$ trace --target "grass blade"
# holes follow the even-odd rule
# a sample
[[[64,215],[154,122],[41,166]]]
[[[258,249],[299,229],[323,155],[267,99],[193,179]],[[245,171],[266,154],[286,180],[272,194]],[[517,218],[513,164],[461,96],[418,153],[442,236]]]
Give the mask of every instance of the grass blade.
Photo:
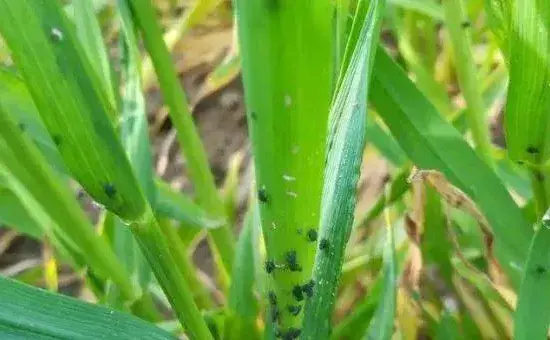
[[[480,90],[476,67],[473,57],[469,34],[469,31],[464,27],[463,23],[467,21],[464,5],[462,0],[446,0],[442,2],[444,10],[446,26],[448,30],[449,34],[456,67],[458,82],[468,107],[466,111],[466,116],[475,146],[481,157],[488,165],[492,166],[491,140],[490,142],[488,127],[486,121],[486,114],[484,101]]]
[[[162,38],[162,33],[156,18],[154,8],[149,0],[126,0],[140,29],[144,42],[153,62],[164,98],[169,107],[170,118],[177,131],[178,141],[186,159],[190,177],[194,184],[194,189],[197,195],[197,201],[208,213],[217,218],[223,218],[225,214],[223,203],[217,191],[212,173],[209,166],[205,151],[194,125],[193,119],[190,113],[186,97],[173,66],[170,54]],[[234,256],[234,238],[230,226],[226,225],[210,232],[209,234],[213,243],[213,249],[217,262],[221,261],[225,272],[230,273]],[[223,277],[226,273],[220,273]]]
[[[546,338],[550,321],[550,311],[547,307],[550,303],[550,293],[547,288],[550,284],[550,257],[548,253],[550,246],[550,209],[544,216],[538,230],[534,235],[531,246],[529,250],[529,256],[525,268],[522,283],[519,290],[518,303],[515,316],[514,339],[520,340],[535,339],[542,339]]]
[[[352,228],[356,186],[359,177],[361,161],[366,139],[366,98],[381,25],[381,18],[386,2],[376,0],[369,3],[360,1],[344,59],[340,84],[329,118],[328,150],[322,199],[319,237],[321,241],[315,260],[312,282],[315,284],[313,296],[306,301],[304,325],[302,339],[327,339],[329,334],[330,321],[341,271],[342,257]],[[366,5],[368,9],[365,14]]]
[[[414,163],[421,169],[438,169],[456,186],[473,199],[490,223],[495,236],[495,253],[514,284],[519,284],[519,273],[513,266],[524,263],[532,232],[519,207],[515,204],[504,186],[492,170],[478,158],[476,154],[453,127],[443,119],[435,109],[383,49],[379,49],[375,63],[373,85],[370,99],[400,145]]]
[[[9,14],[0,24],[0,31],[12,52],[12,57],[24,78],[44,123],[53,139],[57,141],[57,147],[68,169],[94,199],[124,219],[139,219],[146,209],[146,203],[136,182],[129,164],[108,117],[112,117],[114,108],[110,104],[82,50],[67,19],[63,15],[57,2],[45,1],[21,1],[15,2],[4,0],[0,2],[0,10]]]
[[[0,23],[0,30],[11,49],[13,58],[24,77],[41,116],[51,136],[58,141],[57,145],[65,164],[72,174],[91,195],[96,200],[125,221],[138,240],[142,251],[153,269],[158,280],[173,306],[178,317],[192,336],[204,339],[212,338],[194,302],[193,297],[185,281],[184,269],[174,258],[151,209],[135,177],[133,170],[119,141],[109,118],[115,109],[110,104],[83,52],[68,20],[63,14],[58,2],[28,0],[16,2],[1,0],[0,10],[8,14]],[[17,138],[13,132],[9,139]],[[124,277],[122,269],[117,275]]]
[[[255,263],[254,248],[257,240],[254,237],[254,230],[257,226],[254,223],[254,207],[248,211],[237,245],[235,265],[232,277],[229,299],[230,327],[226,329],[227,336],[223,339],[259,339],[260,336],[256,326],[256,319],[258,311],[258,304],[254,293]]]
[[[533,0],[515,0],[510,6],[510,58],[509,63],[510,81],[505,115],[506,123],[506,138],[509,155],[514,160],[527,160],[534,163],[539,163],[546,160],[550,157],[550,140],[548,132],[550,125],[550,116],[548,112],[550,108],[550,94],[548,90],[548,84],[550,77],[550,37],[548,33],[550,26],[550,5],[549,1]]]
[[[397,275],[397,263],[395,249],[393,226],[386,220],[388,232],[387,241],[384,251],[383,284],[383,289],[380,301],[365,336],[366,339],[374,339],[387,340],[391,338],[393,334],[394,319],[396,312],[397,288],[399,281]]]
[[[134,339],[138,338],[157,339],[175,339],[173,336],[159,328],[134,317],[114,310],[86,303],[65,296],[54,294],[4,278],[0,276],[0,300],[2,304],[0,311],[0,334],[4,338],[63,339],[81,339],[85,338],[106,339]]]

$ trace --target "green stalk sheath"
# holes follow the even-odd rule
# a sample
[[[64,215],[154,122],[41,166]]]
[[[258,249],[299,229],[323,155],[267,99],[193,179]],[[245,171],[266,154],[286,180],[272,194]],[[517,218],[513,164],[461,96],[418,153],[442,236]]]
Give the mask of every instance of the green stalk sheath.
[[[213,307],[213,302],[206,286],[200,281],[195,268],[187,252],[187,250],[173,225],[171,224],[171,220],[165,219],[158,219],[158,223],[168,243],[171,252],[182,270],[182,272],[198,306],[205,309]]]
[[[475,64],[473,57],[470,39],[468,33],[469,25],[463,24],[468,21],[462,0],[442,0],[445,14],[445,20],[449,34],[457,72],[458,81],[468,107],[466,113],[469,126],[471,130],[474,142],[479,154],[486,163],[491,166],[493,164],[488,126],[486,122],[486,112],[484,103],[481,92]]]
[[[184,278],[183,269],[180,263],[176,261],[169,246],[168,242],[165,238],[152,212],[148,210],[141,220],[132,222],[129,226],[141,247],[142,252],[149,262],[154,272],[156,277],[172,305],[178,318],[183,324],[191,339],[213,339],[211,334],[194,301],[189,287]]]
[[[238,0],[235,3],[242,62],[248,123],[255,163],[256,179],[263,233],[267,251],[265,269],[269,277],[268,282],[269,306],[273,330],[285,338],[294,338],[300,331],[304,302],[310,292],[311,282],[311,270],[316,249],[327,129],[327,121],[334,82],[332,17],[335,9],[330,1],[260,1]]]
[[[213,176],[210,170],[206,153],[194,125],[186,97],[173,66],[172,58],[162,38],[162,32],[155,17],[155,10],[150,0],[127,0],[140,27],[144,42],[154,64],[164,98],[170,109],[170,118],[177,131],[178,142],[188,163],[188,169],[192,180],[199,204],[214,218],[225,217],[225,213],[223,203],[217,191]],[[234,255],[234,237],[228,225],[213,230],[209,233],[215,246],[213,248],[223,263],[226,274],[231,272]]]

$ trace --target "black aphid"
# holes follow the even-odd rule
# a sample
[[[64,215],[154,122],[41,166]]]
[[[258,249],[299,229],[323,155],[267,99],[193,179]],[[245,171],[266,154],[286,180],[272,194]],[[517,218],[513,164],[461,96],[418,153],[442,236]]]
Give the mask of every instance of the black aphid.
[[[26,125],[23,123],[19,123],[18,126],[21,131],[25,131],[26,129]]]
[[[272,305],[276,305],[277,303],[277,297],[275,293],[276,292],[271,291],[270,290],[268,294],[269,302]]]
[[[307,237],[310,242],[315,242],[317,240],[318,234],[316,230],[314,229],[309,229],[307,233]]]
[[[113,198],[116,194],[116,189],[113,184],[108,183],[104,185],[104,191],[105,193],[109,198]]]
[[[310,280],[309,282],[302,286],[302,289],[306,296],[310,298],[313,296],[313,290],[315,283],[313,280]]]
[[[277,322],[279,320],[280,314],[279,308],[275,305],[271,305],[271,310],[270,315],[271,313],[271,318],[272,322]]]
[[[297,328],[291,327],[283,334],[282,339],[285,340],[293,340],[299,338],[300,334],[301,334],[301,330]]]
[[[302,271],[302,269],[301,265],[298,264],[296,251],[294,250],[292,250],[286,253],[286,259],[287,265],[290,270],[291,271],[295,272],[298,271]]]
[[[265,269],[268,274],[272,273],[276,267],[274,261],[270,260],[266,260],[265,265]]]
[[[328,250],[330,246],[328,239],[324,238],[320,240],[319,245],[319,249],[322,250]]]
[[[298,285],[297,285],[293,287],[292,292],[293,295],[296,301],[302,301],[304,298],[303,294],[302,287]]]
[[[537,276],[541,276],[546,273],[547,270],[546,269],[544,266],[538,265],[535,269],[535,274],[536,272]]]
[[[463,28],[467,28],[471,27],[471,22],[469,21],[465,21],[461,23],[461,27]]]
[[[57,135],[54,135],[52,138],[52,139],[55,144],[55,145],[59,146],[61,143],[61,136]]]
[[[290,314],[294,316],[297,316],[300,312],[302,308],[302,306],[300,305],[288,305],[287,308]]]
[[[258,199],[263,203],[267,203],[269,200],[269,198],[266,190],[265,187],[261,187],[258,191]]]
[[[532,146],[528,146],[526,150],[527,152],[531,154],[535,154],[539,153],[539,149],[536,147]]]
[[[537,170],[536,169],[533,173],[533,174],[535,177],[539,182],[543,182],[545,179],[545,177],[543,173]]]
[[[251,118],[254,120],[258,119],[257,118],[257,116],[256,112],[252,111],[250,114]]]

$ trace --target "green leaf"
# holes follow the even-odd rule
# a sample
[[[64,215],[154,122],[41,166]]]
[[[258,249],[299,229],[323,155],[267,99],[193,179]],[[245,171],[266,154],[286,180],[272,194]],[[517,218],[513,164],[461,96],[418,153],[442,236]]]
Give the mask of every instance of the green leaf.
[[[548,90],[550,82],[550,36],[548,32],[550,28],[550,2],[543,0],[513,0],[510,5],[510,29],[508,33],[510,37],[510,54],[509,67],[510,79],[505,117],[506,139],[508,152],[512,160],[527,160],[534,163],[540,163],[550,159],[550,140],[549,136],[550,118],[550,94]]]
[[[315,285],[313,295],[306,301],[304,325],[302,335],[303,339],[328,339],[331,317],[336,295],[344,252],[352,227],[355,204],[355,194],[365,142],[367,94],[381,25],[381,19],[386,2],[376,0],[369,2],[360,2],[347,46],[337,92],[329,118],[328,151],[321,207],[319,242],[320,246],[316,254],[312,280]]]
[[[415,11],[437,20],[443,21],[444,14],[442,9],[440,5],[436,2],[432,0],[389,0],[388,3],[397,6],[401,7],[404,9]]]
[[[550,310],[547,308],[550,303],[550,291],[547,289],[550,284],[550,258],[548,250],[550,247],[550,210],[548,210],[544,216],[538,230],[533,237],[528,259],[523,270],[523,279],[519,290],[518,301],[515,317],[514,339],[520,340],[535,339],[542,339],[546,338],[550,321]]]
[[[397,274],[397,263],[395,249],[393,226],[387,226],[388,230],[388,236],[386,242],[384,253],[383,282],[383,291],[373,318],[365,335],[365,339],[373,339],[388,340],[392,337],[394,329],[394,320],[396,311],[397,289],[399,282]]]
[[[0,31],[12,52],[12,58],[23,77],[45,125],[53,139],[57,141],[57,146],[65,164],[71,173],[93,198],[123,218],[131,220],[141,218],[146,210],[146,203],[127,159],[109,119],[115,109],[109,101],[106,92],[85,55],[67,18],[63,14],[57,1],[17,1],[1,0],[0,10],[8,15],[0,23]]]
[[[44,234],[43,228],[31,216],[31,215],[16,195],[12,191],[7,188],[2,187],[0,190],[0,225],[8,226],[12,229],[37,239],[41,239]]]
[[[412,161],[421,169],[436,169],[442,172],[450,182],[467,194],[478,206],[488,220],[495,235],[495,250],[502,266],[515,284],[519,284],[519,272],[513,267],[525,261],[532,230],[525,220],[520,209],[514,202],[498,177],[475,153],[464,140],[460,133],[441,117],[437,111],[381,47],[375,61],[373,85],[370,99],[395,138]]]
[[[173,336],[159,328],[134,317],[114,310],[86,303],[75,299],[41,290],[15,281],[0,277],[0,300],[2,304],[0,311],[0,337],[6,338],[59,339],[83,339],[87,338],[102,339],[176,339]]]
[[[96,16],[96,8],[99,8],[98,4],[94,4],[95,0],[82,0],[73,2],[71,8],[73,11],[77,36],[89,61],[99,78],[112,106],[116,106],[115,93],[113,85],[110,64],[108,54],[103,39],[100,26]]]
[[[255,261],[254,248],[257,244],[258,240],[254,238],[254,229],[259,227],[254,224],[254,209],[257,209],[257,205],[252,205],[245,218],[244,224],[237,245],[236,254],[229,296],[229,309],[230,327],[226,328],[227,336],[223,339],[259,339],[260,336],[256,326],[256,321],[258,310],[258,303],[254,291],[255,269]]]

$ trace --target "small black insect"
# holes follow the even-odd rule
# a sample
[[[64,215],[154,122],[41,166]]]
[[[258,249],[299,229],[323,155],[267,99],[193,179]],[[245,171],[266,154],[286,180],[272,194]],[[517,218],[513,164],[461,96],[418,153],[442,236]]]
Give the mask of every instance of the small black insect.
[[[544,266],[540,265],[538,265],[535,269],[535,271],[534,269],[536,275],[540,277],[541,276],[545,274],[546,274],[547,270]]]
[[[61,136],[57,135],[54,135],[52,138],[52,139],[55,144],[55,145],[59,146],[61,143]]]
[[[19,123],[18,126],[21,131],[25,131],[26,129],[26,125],[23,123]]]
[[[271,305],[276,305],[277,303],[277,297],[275,293],[276,292],[270,291],[268,294],[269,301]]]
[[[287,308],[290,314],[294,316],[297,316],[300,312],[302,308],[302,306],[300,305],[288,305]]]
[[[304,299],[302,287],[298,285],[297,285],[293,287],[292,292],[293,295],[296,301],[301,301]]]
[[[317,240],[318,234],[316,230],[314,229],[309,229],[307,235],[308,240],[311,242],[315,242]]]
[[[116,194],[116,189],[113,184],[108,183],[104,185],[104,191],[105,193],[109,198],[113,198]]]
[[[533,146],[528,146],[526,150],[528,153],[532,154],[536,154],[540,152],[538,148]]]
[[[271,318],[272,322],[277,322],[279,320],[280,314],[279,308],[275,305],[271,305],[271,310],[270,315],[271,313]]]
[[[298,271],[302,271],[302,269],[301,265],[298,264],[296,251],[294,250],[292,250],[286,253],[286,259],[287,265],[290,270],[290,271],[294,272]]]
[[[463,28],[467,28],[471,27],[471,22],[469,21],[465,21],[461,23],[461,27]]]
[[[269,198],[266,190],[265,187],[261,187],[258,191],[258,199],[263,203],[267,203],[269,200]]]
[[[258,119],[257,118],[257,116],[256,112],[252,111],[250,114],[251,118],[254,120]]]
[[[282,339],[285,340],[293,340],[299,338],[300,334],[301,334],[301,330],[297,328],[291,327],[283,334]]]
[[[305,293],[307,297],[311,298],[313,295],[313,290],[315,283],[313,280],[310,280],[309,282],[304,285],[303,285],[302,289],[304,293]]]
[[[323,250],[328,250],[329,246],[330,248],[330,244],[328,240],[329,239],[324,238],[320,240],[319,245],[319,249],[325,251]]]
[[[524,161],[519,160],[518,159],[517,164],[522,165],[524,164]]]
[[[267,273],[267,274],[271,274],[275,269],[276,267],[274,261],[270,260],[266,260],[265,265],[265,269]]]

